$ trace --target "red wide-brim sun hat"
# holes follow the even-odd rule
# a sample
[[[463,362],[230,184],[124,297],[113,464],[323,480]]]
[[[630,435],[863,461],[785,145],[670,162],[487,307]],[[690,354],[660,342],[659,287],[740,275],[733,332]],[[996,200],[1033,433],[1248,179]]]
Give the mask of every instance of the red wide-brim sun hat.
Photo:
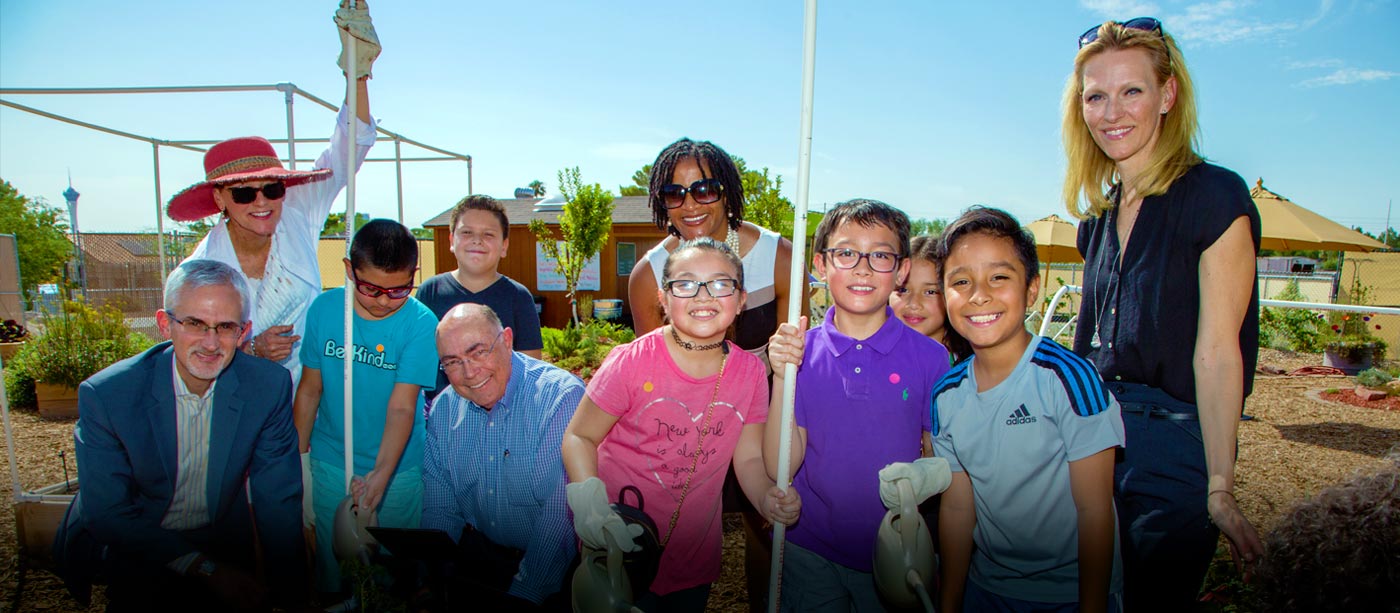
[[[204,155],[205,180],[179,192],[168,202],[167,213],[172,220],[185,222],[198,220],[218,213],[219,209],[213,197],[213,190],[218,186],[253,180],[281,180],[289,187],[326,179],[332,174],[330,168],[307,171],[285,169],[270,141],[260,137],[241,137],[223,141],[210,148]]]

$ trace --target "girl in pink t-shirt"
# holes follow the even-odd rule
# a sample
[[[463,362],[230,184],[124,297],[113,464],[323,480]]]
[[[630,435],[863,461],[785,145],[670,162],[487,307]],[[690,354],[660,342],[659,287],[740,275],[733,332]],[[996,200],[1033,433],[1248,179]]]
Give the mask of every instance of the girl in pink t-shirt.
[[[644,499],[644,510],[656,524],[664,549],[656,576],[646,593],[634,594],[634,601],[644,610],[704,610],[710,584],[719,578],[722,536],[721,489],[731,460],[744,493],[768,521],[787,523],[796,520],[801,504],[794,489],[783,495],[766,472],[761,453],[768,401],[765,367],[760,360],[724,339],[744,301],[742,266],[738,257],[725,245],[706,237],[680,245],[668,258],[658,299],[671,323],[613,350],[599,369],[564,434],[562,452],[569,479],[567,495],[578,536],[587,548],[606,549],[605,532],[626,552],[637,547],[632,539],[636,535],[609,506],[624,486],[637,486]]]

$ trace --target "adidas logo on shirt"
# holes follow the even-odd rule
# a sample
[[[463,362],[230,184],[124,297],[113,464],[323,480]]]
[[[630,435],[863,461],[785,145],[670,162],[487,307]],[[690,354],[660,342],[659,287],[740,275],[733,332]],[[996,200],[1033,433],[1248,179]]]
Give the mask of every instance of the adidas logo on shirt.
[[[1036,417],[1031,415],[1023,403],[1017,410],[1011,413],[1006,421],[1006,425],[1011,426],[1023,424],[1034,423],[1038,420]]]

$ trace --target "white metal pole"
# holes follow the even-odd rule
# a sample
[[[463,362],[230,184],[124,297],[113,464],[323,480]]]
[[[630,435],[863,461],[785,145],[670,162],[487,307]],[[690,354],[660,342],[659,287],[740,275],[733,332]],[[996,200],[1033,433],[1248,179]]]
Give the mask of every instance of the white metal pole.
[[[289,166],[289,170],[296,170],[297,158],[295,151],[296,144],[294,124],[294,111],[293,107],[294,99],[294,88],[289,83],[287,88],[283,89],[286,114]],[[352,138],[352,143],[357,142]],[[354,123],[352,120],[351,124],[353,127]]]
[[[357,56],[356,38],[347,35],[348,45],[347,51],[346,80],[347,132],[349,144],[346,148],[346,247],[346,259],[350,257],[351,240],[354,235],[356,170],[355,164],[358,147],[357,103],[358,81],[356,76]],[[343,409],[344,431],[344,473],[345,491],[349,495],[351,482],[354,475],[353,400],[353,367],[355,363],[355,353],[353,348],[354,296],[356,289],[347,274],[345,286],[343,361],[344,381],[344,404]],[[349,8],[355,9],[355,1],[351,0]]]
[[[160,277],[159,284],[163,286],[169,267],[167,260],[168,255],[165,246],[163,222],[163,200],[160,182],[160,169],[159,144],[152,142],[153,152],[154,185],[157,223],[158,249],[160,268]]]
[[[400,224],[404,224],[403,191],[402,166],[401,143],[401,139],[395,135],[394,139],[395,151],[395,165],[397,190],[398,220]]]
[[[792,251],[787,321],[795,325],[799,321],[803,295],[806,289],[806,275],[804,257],[806,246],[806,220],[809,202],[816,31],[817,0],[806,0],[804,14],[803,51],[803,74],[796,202],[793,222]],[[777,475],[778,486],[785,491],[790,487],[790,455],[797,366],[790,364],[785,366]],[[779,603],[786,525],[777,522],[774,527],[768,602],[769,613],[776,613]]]

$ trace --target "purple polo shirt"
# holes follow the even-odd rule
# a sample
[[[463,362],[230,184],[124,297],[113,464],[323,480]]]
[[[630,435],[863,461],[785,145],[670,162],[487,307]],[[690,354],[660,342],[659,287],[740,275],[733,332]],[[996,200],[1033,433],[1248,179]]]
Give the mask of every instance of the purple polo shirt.
[[[931,394],[935,384],[949,368],[948,352],[938,343],[903,324],[887,306],[885,323],[872,337],[857,340],[842,333],[833,326],[834,308],[828,311],[822,326],[807,332],[805,357],[796,379],[795,422],[808,433],[804,461],[792,480],[803,501],[800,519],[787,532],[787,539],[836,563],[864,572],[871,572],[876,531],[886,511],[878,494],[878,471],[889,463],[913,461],[921,456],[922,434],[931,430]]]

